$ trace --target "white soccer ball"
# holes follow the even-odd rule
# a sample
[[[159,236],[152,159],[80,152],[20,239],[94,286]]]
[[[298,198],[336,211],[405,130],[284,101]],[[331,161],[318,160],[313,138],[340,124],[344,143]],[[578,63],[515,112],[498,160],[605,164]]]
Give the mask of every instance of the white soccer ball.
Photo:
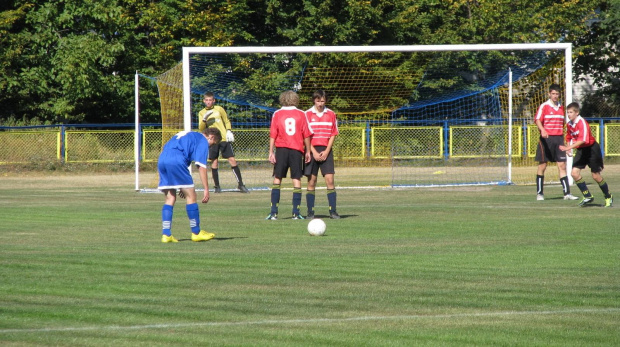
[[[307,228],[310,235],[315,236],[320,236],[324,235],[326,229],[326,225],[324,221],[320,219],[316,218],[310,221]]]

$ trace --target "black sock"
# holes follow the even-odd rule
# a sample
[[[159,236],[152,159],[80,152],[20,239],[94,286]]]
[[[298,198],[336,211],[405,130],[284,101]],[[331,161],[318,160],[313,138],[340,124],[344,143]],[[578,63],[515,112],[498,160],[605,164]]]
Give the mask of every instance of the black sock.
[[[602,182],[598,182],[598,184],[601,190],[604,194],[605,198],[607,199],[611,197],[611,195],[609,192],[608,186],[605,180],[600,181]]]
[[[220,187],[219,176],[218,169],[216,168],[212,168],[212,175],[215,187]]]
[[[563,176],[565,177],[560,178],[560,182],[562,186],[564,196],[570,194],[570,188],[569,181],[567,176]]]
[[[544,177],[544,175],[537,175],[536,178],[537,194],[543,195]]]
[[[244,185],[243,182],[239,167],[238,169],[238,166],[235,166],[231,168],[235,176],[239,186]]]
[[[575,181],[576,184],[581,191],[583,195],[585,198],[589,198],[592,197],[592,196],[587,187],[587,185],[583,179],[582,177],[580,180]]]

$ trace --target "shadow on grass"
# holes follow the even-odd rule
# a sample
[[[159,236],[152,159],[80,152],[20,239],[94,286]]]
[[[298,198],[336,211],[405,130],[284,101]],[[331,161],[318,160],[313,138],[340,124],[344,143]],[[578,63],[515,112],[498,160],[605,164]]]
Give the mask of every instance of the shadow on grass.
[[[213,241],[227,241],[237,239],[246,239],[249,237],[216,237],[210,240],[197,242],[195,243],[207,243]],[[191,241],[191,238],[187,238],[185,239],[178,239],[179,242]]]

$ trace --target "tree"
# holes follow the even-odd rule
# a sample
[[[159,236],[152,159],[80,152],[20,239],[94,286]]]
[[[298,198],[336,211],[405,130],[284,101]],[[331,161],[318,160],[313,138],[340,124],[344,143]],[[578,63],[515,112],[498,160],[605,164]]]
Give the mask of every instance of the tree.
[[[11,19],[3,22],[3,30],[8,33],[7,39],[2,42],[2,60],[6,62],[3,66],[2,74],[6,79],[1,88],[0,104],[7,114],[2,115],[18,118],[35,118],[54,123],[81,122],[91,115],[99,119],[109,118],[116,110],[108,106],[118,103],[117,83],[114,73],[118,58],[125,49],[118,37],[118,24],[113,19],[119,17],[122,9],[112,0],[88,1],[67,0],[55,2],[31,1],[15,1],[15,10],[2,12]]]
[[[587,76],[592,76],[594,85],[598,89],[591,94],[582,106],[582,111],[584,115],[604,117],[611,116],[620,116],[620,0],[602,2],[597,18],[589,22],[590,31],[576,42],[579,48],[577,58],[575,62],[575,73],[581,81]]]
[[[581,71],[593,71],[598,81],[607,86],[618,85],[604,73],[604,64],[617,62],[617,52],[618,4],[601,0],[536,1],[532,0],[421,0],[413,2],[406,0],[308,0],[302,1],[260,0],[14,0],[1,2],[0,12],[0,123],[11,117],[18,120],[58,123],[97,122],[127,122],[133,110],[133,76],[136,71],[149,76],[156,76],[174,66],[180,59],[182,46],[283,45],[389,45],[482,43],[555,42],[559,41],[576,42],[575,52],[581,52],[580,44],[584,46]],[[144,99],[145,121],[159,122],[155,88],[149,86],[148,91],[154,98]],[[601,21],[587,26],[596,8]],[[454,59],[468,59],[465,55]]]

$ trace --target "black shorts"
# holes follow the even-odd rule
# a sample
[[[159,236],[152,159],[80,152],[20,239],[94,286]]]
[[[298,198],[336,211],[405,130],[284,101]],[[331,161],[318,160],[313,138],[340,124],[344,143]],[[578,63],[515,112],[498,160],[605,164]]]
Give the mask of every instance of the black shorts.
[[[316,161],[312,155],[310,163],[306,164],[304,171],[304,176],[312,176],[310,175],[318,176],[319,167],[323,176],[330,174],[335,174],[335,167],[334,163],[333,150],[330,150],[328,156],[325,161]],[[319,152],[326,150],[326,146],[315,146],[315,149]]]
[[[581,169],[585,169],[586,165],[590,167],[592,173],[598,173],[602,171],[604,167],[602,154],[599,143],[595,142],[592,146],[580,148],[577,149],[574,158],[573,163],[573,167]]]
[[[232,143],[224,141],[222,141],[217,144],[216,144],[209,146],[209,158],[207,159],[211,160],[218,159],[220,152],[221,152],[222,157],[226,159],[232,157],[234,157],[233,146],[232,148]]]
[[[274,166],[273,176],[277,178],[283,178],[287,177],[287,172],[290,167],[291,177],[293,179],[299,179],[303,176],[304,154],[300,151],[288,148],[276,148],[276,154],[275,152],[276,162]]]
[[[546,139],[541,137],[539,138],[539,142],[537,147],[535,159],[538,162],[566,162],[566,152],[559,149],[559,145],[564,145],[564,138],[560,134],[555,136],[550,136]]]

